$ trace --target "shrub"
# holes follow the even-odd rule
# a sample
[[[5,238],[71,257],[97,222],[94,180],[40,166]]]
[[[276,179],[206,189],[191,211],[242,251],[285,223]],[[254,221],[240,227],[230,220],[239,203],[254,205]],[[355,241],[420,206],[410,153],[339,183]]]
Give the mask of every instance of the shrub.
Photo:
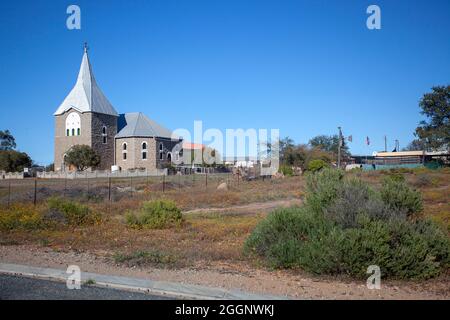
[[[308,165],[308,170],[312,172],[315,172],[320,170],[326,167],[327,167],[327,165],[325,161],[319,159],[315,159],[315,160],[310,161]]]
[[[47,200],[47,205],[49,210],[50,216],[56,216],[61,215],[65,220],[59,219],[58,220],[72,226],[80,226],[89,224],[93,224],[100,221],[100,215],[92,211],[88,206],[77,203],[73,201],[67,200],[60,198],[53,197]]]
[[[324,210],[326,217],[344,228],[355,227],[357,224],[357,220],[358,216],[363,214],[368,216],[369,218],[378,220],[380,219],[385,220],[391,218],[404,218],[405,216],[402,212],[388,207],[377,194],[367,183],[359,179],[351,179],[343,181],[343,182],[338,186],[336,200],[326,208]]]
[[[344,175],[343,171],[329,168],[325,168],[319,172],[313,173],[308,173],[307,177],[306,192],[306,201],[307,205],[311,207],[315,212],[321,212],[333,202],[337,195],[338,188]]]
[[[385,179],[383,182],[382,189],[380,190],[380,194],[383,201],[391,208],[398,211],[402,211],[409,215],[419,212],[423,210],[422,199],[420,192],[416,191],[412,189],[404,182],[391,179]]]
[[[0,208],[0,230],[8,231],[15,230],[36,230],[44,228],[48,226],[45,222],[43,218],[41,213],[35,208],[30,206],[19,205],[15,205],[8,208]]]
[[[172,200],[157,200],[155,201],[150,201],[144,202],[141,208],[138,212],[130,212],[126,214],[126,222],[129,227],[142,228],[161,229],[173,226],[177,226],[182,223],[183,219],[181,211]]]
[[[269,214],[267,218],[258,224],[255,229],[246,241],[244,247],[244,252],[248,254],[254,254],[264,257],[272,267],[293,267],[298,265],[303,251],[304,240],[314,237],[319,238],[323,235],[327,234],[331,229],[332,225],[324,220],[319,218],[311,211],[304,207],[300,208],[294,207],[295,208],[279,209]]]
[[[279,169],[279,172],[286,176],[293,176],[294,172],[294,171],[292,167],[293,166],[285,165],[281,165]]]
[[[447,269],[449,262],[449,250],[450,244],[447,236],[439,227],[428,221],[412,222],[400,219],[374,220],[363,214],[357,216],[357,223],[355,227],[345,229],[332,224],[315,213],[308,212],[307,208],[281,209],[271,214],[257,226],[245,243],[244,252],[249,255],[254,254],[263,257],[270,266],[280,268],[289,268],[300,267],[309,272],[320,274],[338,274],[343,273],[362,278],[366,276],[367,267],[371,265],[378,265],[381,269],[383,277],[406,279],[426,279],[439,275],[441,271]]]
[[[244,254],[261,256],[271,267],[286,268],[300,267],[307,271],[320,274],[346,274],[358,277],[366,277],[366,271],[369,265],[379,265],[383,276],[404,279],[427,279],[438,275],[449,267],[450,253],[450,242],[446,233],[435,224],[427,220],[414,220],[408,218],[407,213],[417,212],[421,207],[420,194],[410,189],[404,182],[389,178],[384,182],[382,191],[377,191],[359,179],[344,179],[338,170],[325,169],[308,177],[306,202],[303,207],[276,210],[259,223],[245,242]]]
[[[418,174],[416,180],[414,181],[414,185],[418,187],[424,187],[429,186],[433,184],[432,178],[427,174],[425,173],[420,173],[422,174]]]

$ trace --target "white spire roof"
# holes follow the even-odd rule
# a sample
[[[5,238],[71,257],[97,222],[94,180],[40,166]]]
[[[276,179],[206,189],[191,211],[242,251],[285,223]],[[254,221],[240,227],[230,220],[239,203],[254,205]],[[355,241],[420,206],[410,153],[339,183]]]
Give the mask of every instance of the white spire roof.
[[[73,108],[81,112],[92,112],[118,116],[118,114],[114,108],[102,92],[96,83],[88,57],[87,50],[87,46],[85,46],[84,52],[77,80],[75,85],[68,95],[53,115],[59,115],[72,108]]]

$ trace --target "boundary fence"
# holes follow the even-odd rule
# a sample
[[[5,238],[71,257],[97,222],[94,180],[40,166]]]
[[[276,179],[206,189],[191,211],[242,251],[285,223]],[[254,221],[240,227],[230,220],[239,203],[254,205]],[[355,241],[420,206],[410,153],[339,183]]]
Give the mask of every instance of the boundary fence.
[[[51,197],[57,196],[75,200],[82,202],[94,202],[107,201],[114,202],[126,197],[132,197],[149,192],[162,193],[174,190],[184,190],[193,189],[204,192],[215,190],[221,183],[226,182],[228,187],[238,187],[246,181],[239,175],[228,173],[217,173],[211,174],[206,173],[202,174],[183,175],[139,176],[118,177],[110,176],[109,177],[65,178],[46,179],[34,178],[0,180],[0,205],[5,206],[9,206],[19,203],[21,204],[30,203],[35,205]],[[265,176],[261,179],[267,179]]]

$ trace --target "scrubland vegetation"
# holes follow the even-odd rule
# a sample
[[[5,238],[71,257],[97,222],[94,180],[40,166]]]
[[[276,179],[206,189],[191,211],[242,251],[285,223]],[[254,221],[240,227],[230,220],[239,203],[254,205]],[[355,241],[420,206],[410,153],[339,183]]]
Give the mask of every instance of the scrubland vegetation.
[[[80,202],[74,199],[52,198],[38,202],[35,207],[31,204],[0,207],[0,245],[31,244],[64,251],[70,250],[99,252],[113,263],[128,266],[151,266],[176,268],[190,266],[206,266],[218,263],[243,264],[256,268],[280,268],[301,269],[314,274],[347,275],[353,277],[364,277],[370,264],[380,265],[383,277],[402,279],[427,279],[445,273],[449,266],[450,184],[450,172],[447,168],[435,171],[424,169],[377,172],[364,172],[356,171],[348,173],[322,168],[316,173],[263,181],[241,182],[233,185],[226,191],[216,190],[214,185],[177,188],[169,183],[164,193],[154,185],[143,186],[133,197],[123,197],[113,202],[101,200]],[[259,209],[257,203],[278,200],[288,201],[299,198],[305,202],[300,206],[267,212]],[[236,207],[253,203],[254,209]],[[196,208],[205,209],[197,213],[185,213]],[[208,213],[208,208],[221,208]]]

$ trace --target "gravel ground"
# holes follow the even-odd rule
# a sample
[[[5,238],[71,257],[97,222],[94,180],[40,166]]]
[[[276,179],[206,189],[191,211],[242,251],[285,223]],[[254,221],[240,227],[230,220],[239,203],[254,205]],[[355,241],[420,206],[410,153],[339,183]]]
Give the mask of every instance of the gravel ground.
[[[450,299],[450,282],[448,277],[424,282],[404,282],[382,281],[380,290],[368,290],[365,281],[359,281],[312,276],[298,271],[273,271],[251,268],[247,265],[227,264],[218,264],[205,267],[200,263],[194,267],[179,269],[160,269],[148,267],[126,267],[114,264],[107,252],[92,252],[88,253],[68,252],[57,252],[50,248],[26,245],[19,246],[0,246],[0,261],[4,263],[12,263],[42,267],[65,269],[69,265],[78,265],[82,271],[105,274],[145,278],[158,281],[170,281],[231,289],[238,289],[249,292],[264,294],[280,295],[296,299]]]
[[[53,281],[6,275],[0,275],[0,300],[89,300],[167,300],[168,298],[159,296],[113,289],[103,288],[92,286],[82,285],[80,290],[75,289],[71,290],[67,288],[65,283]]]

